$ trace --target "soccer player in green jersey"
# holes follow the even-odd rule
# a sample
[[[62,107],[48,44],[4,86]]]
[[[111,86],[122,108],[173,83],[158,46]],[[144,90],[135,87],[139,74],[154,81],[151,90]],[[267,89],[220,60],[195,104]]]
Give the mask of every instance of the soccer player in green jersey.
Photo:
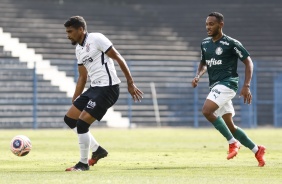
[[[200,77],[208,70],[210,92],[207,97],[202,109],[202,113],[206,118],[227,140],[229,144],[229,152],[227,158],[229,160],[236,156],[241,145],[242,144],[253,152],[258,162],[258,167],[263,167],[265,164],[264,156],[266,148],[263,146],[256,145],[246,134],[243,130],[234,124],[233,119],[235,112],[231,101],[235,96],[238,89],[238,85],[239,77],[237,71],[238,58],[245,64],[245,77],[244,84],[239,95],[244,97],[244,103],[250,104],[252,100],[252,94],[251,96],[250,86],[253,70],[253,63],[248,52],[247,51],[240,42],[224,34],[223,33],[222,29],[224,25],[224,18],[222,14],[217,12],[214,12],[209,14],[206,20],[206,29],[209,37],[203,40],[201,44],[201,60],[199,64],[196,76],[192,81],[192,87],[197,87]]]

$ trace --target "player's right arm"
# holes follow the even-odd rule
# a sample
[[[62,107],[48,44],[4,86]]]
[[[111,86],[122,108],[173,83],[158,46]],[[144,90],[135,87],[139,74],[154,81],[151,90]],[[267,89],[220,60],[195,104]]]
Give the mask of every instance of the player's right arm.
[[[198,66],[197,72],[191,84],[193,88],[197,87],[200,77],[205,73],[207,69],[205,60],[205,56],[204,54],[205,50],[203,48],[203,42],[201,45],[201,60]]]
[[[196,75],[192,81],[192,86],[193,88],[197,87],[200,77],[205,73],[207,69],[206,64],[205,64],[202,62],[200,62],[200,65],[199,63]]]
[[[87,81],[87,71],[85,67],[83,66],[85,65],[80,64],[79,66],[78,64],[78,68],[79,76],[77,82],[76,87],[72,100],[73,103],[74,101],[83,91],[85,87],[85,85]]]

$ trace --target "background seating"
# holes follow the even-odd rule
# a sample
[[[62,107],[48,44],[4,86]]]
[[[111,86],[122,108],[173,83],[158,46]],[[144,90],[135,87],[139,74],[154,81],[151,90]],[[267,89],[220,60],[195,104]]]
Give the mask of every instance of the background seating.
[[[190,82],[195,74],[195,63],[199,61],[200,54],[199,49],[201,40],[206,37],[205,20],[208,14],[213,11],[222,12],[225,16],[225,22],[224,33],[241,41],[251,54],[253,60],[257,62],[258,98],[265,101],[258,105],[259,115],[259,125],[271,124],[273,119],[271,99],[273,101],[272,84],[275,73],[281,71],[281,65],[282,52],[279,51],[282,40],[279,22],[282,20],[281,8],[282,2],[278,1],[269,2],[258,0],[252,3],[241,0],[229,2],[201,0],[196,2],[177,0],[173,1],[165,0],[148,1],[124,0],[110,0],[104,1],[83,0],[78,2],[74,0],[58,0],[46,1],[24,0],[20,3],[15,0],[2,0],[0,4],[0,11],[4,14],[0,18],[0,25],[5,32],[11,33],[12,37],[18,37],[21,42],[34,49],[37,54],[42,54],[43,58],[50,60],[52,65],[57,66],[58,70],[65,71],[68,76],[76,76],[74,48],[66,38],[63,24],[69,16],[80,15],[86,19],[89,32],[101,32],[107,36],[127,61],[137,84],[145,93],[142,103],[131,103],[127,91],[125,79],[117,66],[118,74],[122,80],[120,97],[114,109],[121,112],[124,117],[131,117],[131,122],[141,126],[156,125],[150,83],[154,82],[157,94],[162,125],[187,126],[192,126],[194,113],[194,90],[190,86]],[[32,99],[33,95],[32,86],[32,71],[16,58],[12,58],[11,53],[5,51],[0,46],[1,75],[1,98],[0,115],[2,124],[13,122],[28,122],[27,127],[33,122],[32,113]],[[62,122],[64,114],[69,106],[71,99],[57,87],[45,80],[39,74],[38,79],[38,102],[37,111],[39,127],[60,127],[65,126]],[[207,85],[207,78],[205,77],[199,87],[199,111],[208,91]],[[240,102],[237,98],[234,102],[237,113],[236,120],[240,121]],[[21,100],[29,102],[25,105],[17,105]],[[208,125],[205,119],[200,119],[201,125]],[[4,67],[16,69],[9,71]]]

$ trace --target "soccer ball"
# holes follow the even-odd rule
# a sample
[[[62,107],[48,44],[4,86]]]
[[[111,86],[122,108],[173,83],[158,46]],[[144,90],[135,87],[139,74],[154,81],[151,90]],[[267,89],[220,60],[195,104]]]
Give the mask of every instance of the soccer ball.
[[[10,149],[14,155],[15,154],[17,156],[21,157],[27,155],[30,151],[32,147],[31,141],[30,140],[27,136],[23,135],[18,135],[14,137],[11,141],[10,145]]]

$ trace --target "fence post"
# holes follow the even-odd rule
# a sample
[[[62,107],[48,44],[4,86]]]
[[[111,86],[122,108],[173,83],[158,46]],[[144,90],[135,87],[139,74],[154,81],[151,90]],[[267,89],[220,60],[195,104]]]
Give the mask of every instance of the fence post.
[[[77,62],[78,61],[74,60],[74,81],[77,82],[78,78],[78,67]]]
[[[127,128],[131,128],[132,124],[132,98],[130,94],[128,92],[127,94],[127,98],[128,112],[129,123],[129,127]],[[130,71],[132,72],[132,70],[131,61],[127,61],[127,64]]]
[[[154,82],[150,82],[152,97],[153,104],[155,115],[156,122],[158,127],[161,127],[161,122],[159,110],[157,99],[157,95],[155,86]]]
[[[253,74],[250,88],[252,95],[252,103],[248,105],[246,104],[244,104],[244,100],[242,99],[240,99],[240,105],[241,111],[240,109],[241,123],[242,127],[253,128],[257,127],[257,65],[258,64],[254,63]],[[242,87],[244,82],[244,80],[239,80],[240,84],[239,86]],[[243,98],[242,96],[241,98]]]
[[[194,128],[198,128],[199,127],[198,112],[198,87],[197,87],[195,88],[194,89]],[[197,62],[195,62],[194,69],[194,74],[198,73],[197,72],[198,67]]]
[[[36,62],[34,62],[33,75],[33,129],[37,129],[38,128],[37,119],[37,82],[36,67]]]
[[[274,80],[274,111],[274,126],[276,127],[280,127],[282,126],[282,122],[281,120],[282,116],[281,111],[282,113],[282,95],[281,97],[282,91],[282,81],[281,83],[282,78],[282,74],[276,76]]]
[[[257,64],[255,61],[253,71],[252,90],[253,96],[252,94],[253,100],[252,98],[253,116],[253,127],[256,128],[257,126]]]

